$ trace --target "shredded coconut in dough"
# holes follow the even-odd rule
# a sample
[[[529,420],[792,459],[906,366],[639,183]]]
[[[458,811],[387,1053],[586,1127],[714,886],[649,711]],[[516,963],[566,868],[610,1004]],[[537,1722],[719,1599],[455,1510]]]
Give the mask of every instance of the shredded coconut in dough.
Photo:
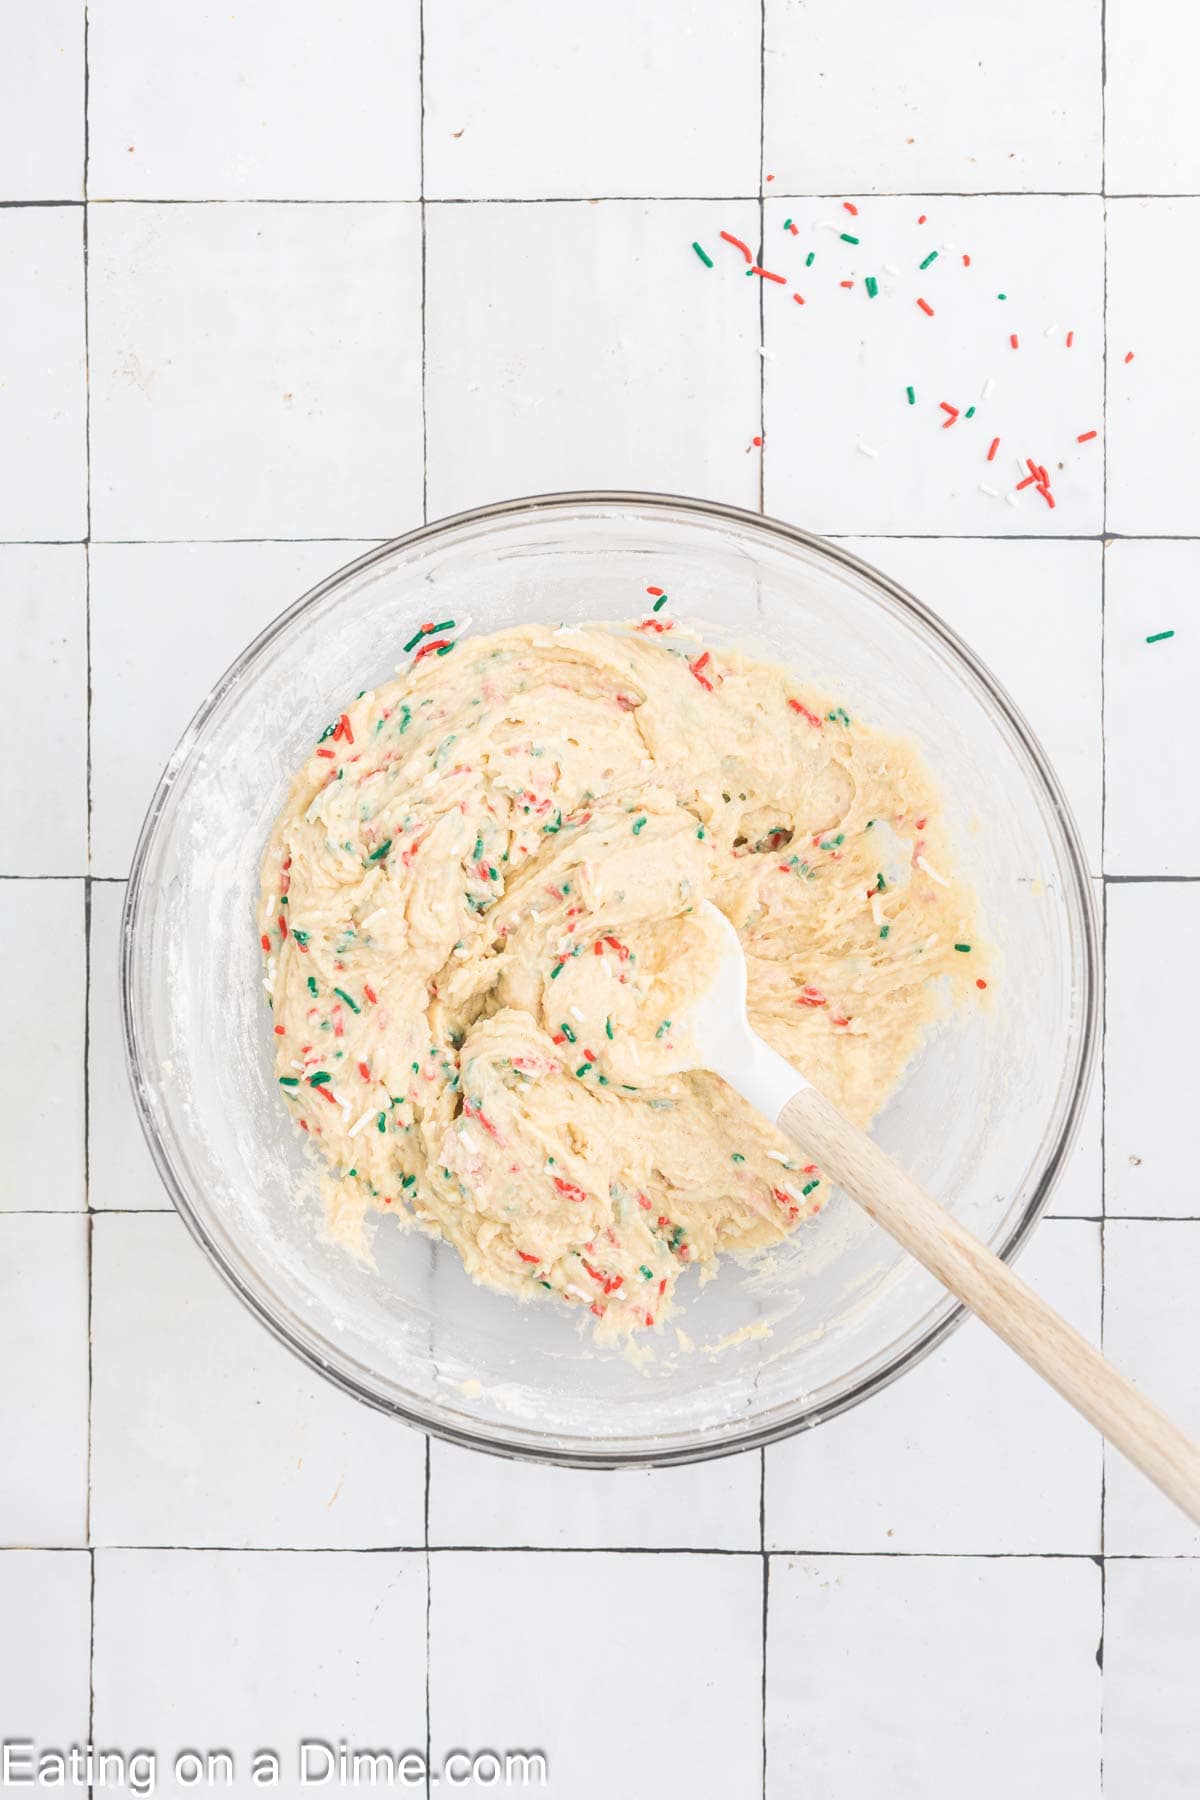
[[[357,699],[326,732],[298,775],[265,854],[260,922],[282,1095],[329,1165],[329,1220],[336,1235],[358,1244],[369,1212],[389,1213],[451,1242],[475,1280],[525,1301],[551,1296],[599,1317],[605,1334],[656,1326],[670,1314],[676,1282],[691,1264],[711,1276],[720,1254],[770,1246],[819,1209],[828,1191],[819,1169],[714,1075],[671,1073],[673,1028],[712,966],[713,944],[695,907],[707,897],[735,924],[747,958],[751,1023],[856,1122],[870,1121],[950,994],[984,988],[969,893],[953,878],[930,781],[915,754],[771,666],[682,644],[654,620],[651,630],[517,628],[442,648],[427,638],[402,677]]]

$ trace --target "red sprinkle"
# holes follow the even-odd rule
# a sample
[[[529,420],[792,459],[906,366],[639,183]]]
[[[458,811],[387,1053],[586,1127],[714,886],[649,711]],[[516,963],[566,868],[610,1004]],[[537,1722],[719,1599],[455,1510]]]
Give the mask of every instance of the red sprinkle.
[[[446,646],[452,640],[444,639],[426,640],[418,650],[414,658],[414,666],[427,655],[433,653]]]
[[[927,221],[927,215],[923,214],[918,217],[917,224],[922,225]]]
[[[1125,354],[1124,361],[1127,364],[1134,360],[1134,351],[1130,351]]]
[[[570,1200],[586,1204],[588,1197],[585,1191],[578,1185],[555,1176],[553,1184],[557,1192]]]
[[[1017,350],[1019,347],[1019,341],[1017,333],[1010,334],[1010,345],[1013,350]]]
[[[648,586],[645,591],[650,596],[655,598],[660,597],[664,594],[664,590],[660,587],[654,586]]]
[[[1032,474],[1016,484],[1016,491],[1020,491],[1029,486],[1037,483],[1038,479],[1037,474]]]
[[[365,1081],[370,1081],[371,1077],[369,1068],[365,1061],[359,1061],[357,1065],[361,1078]]]
[[[928,316],[934,316],[934,309],[922,298],[918,298],[916,303],[921,310]]]
[[[752,445],[755,447],[761,447],[763,443],[763,437],[760,435],[755,435],[752,439]]]
[[[264,933],[260,940],[263,951],[269,953],[271,946],[270,939],[268,935]]]
[[[326,748],[318,748],[316,752],[317,756],[333,760],[336,759],[336,754],[333,750]]]
[[[323,1098],[331,1104],[336,1105],[337,1103],[333,1094],[327,1086],[322,1085],[314,1090]]]
[[[792,235],[798,235],[798,228],[793,222],[789,221],[788,224],[788,228]]]
[[[754,265],[750,270],[750,273],[773,281],[782,285],[786,285],[786,277],[782,275],[774,273],[758,265]]]
[[[982,990],[987,988],[987,981],[979,977],[976,981],[977,988]]]
[[[724,240],[740,250],[743,254],[747,263],[753,264],[753,256],[748,246],[738,238],[722,230],[719,235]]]
[[[286,1035],[286,1028],[280,1025],[274,1026],[274,1034],[280,1036]]]
[[[347,715],[343,712],[340,716],[337,726],[332,734],[334,738],[344,737],[352,745],[354,741],[353,733]]]
[[[848,201],[843,201],[843,208],[853,216],[858,216],[858,209],[856,205]]]
[[[1074,339],[1074,332],[1073,329],[1067,332],[1065,342],[1068,348],[1072,347]]]
[[[810,986],[804,989],[801,995],[797,997],[797,1004],[812,1008],[818,1008],[828,1005],[827,999],[816,989]]]
[[[286,919],[284,915],[280,914],[277,921],[281,939],[286,939],[288,935],[288,928]]]
[[[964,267],[970,267],[971,263],[970,255],[964,253],[962,257],[962,262]]]
[[[1056,505],[1055,500],[1048,486],[1038,484],[1036,491],[1040,493],[1050,508],[1054,509]]]
[[[802,717],[814,727],[818,729],[824,728],[822,719],[811,711],[801,702],[797,698],[789,697],[788,702],[789,707]]]
[[[803,305],[806,303],[804,297],[797,292],[793,292],[792,298],[797,303]]]
[[[541,1260],[535,1255],[518,1250],[517,1253],[521,1260],[532,1264],[536,1264]]]
[[[944,424],[942,428],[946,429],[953,425],[959,415],[960,410],[945,402],[939,403],[940,408],[950,415]]]
[[[854,285],[853,280],[842,280],[839,285],[845,289],[852,289]]]
[[[1096,438],[1099,433],[1094,429],[1079,435],[1076,441],[1081,444]]]
[[[997,451],[1000,443],[1000,438],[996,437],[992,441],[986,456],[986,460],[990,462],[994,460]]]
[[[377,1004],[377,995],[370,985],[364,983],[364,992],[367,999],[371,1004]]]

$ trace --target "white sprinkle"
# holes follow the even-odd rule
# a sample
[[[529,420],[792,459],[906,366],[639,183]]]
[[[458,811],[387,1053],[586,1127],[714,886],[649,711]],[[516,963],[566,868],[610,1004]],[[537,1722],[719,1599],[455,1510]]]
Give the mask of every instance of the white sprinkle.
[[[760,358],[768,360],[776,360],[775,353],[770,351],[764,346],[760,346],[759,351]]]
[[[530,915],[536,920],[540,921],[542,914],[537,908],[530,907]]]
[[[882,264],[883,271],[890,276],[898,276],[900,271],[894,266],[886,262]]]
[[[880,926],[883,921],[883,915],[880,901],[877,895],[872,895],[871,900],[871,908],[873,920],[876,926]]]
[[[306,1069],[306,1065],[305,1062],[298,1060],[293,1060],[291,1067],[303,1073]]]
[[[985,381],[981,390],[980,399],[987,399],[994,390],[995,385],[995,381],[993,377],[989,376]]]
[[[589,1305],[592,1297],[578,1288],[571,1284],[564,1284],[562,1292],[567,1296],[576,1298]]]
[[[1016,465],[1019,475],[1023,478],[1029,473],[1025,459],[1018,455],[1015,459]]]
[[[1059,328],[1058,323],[1053,323],[1045,329],[1044,335],[1047,339],[1053,337]]]
[[[791,1167],[791,1159],[785,1154],[776,1150],[768,1150],[767,1155],[770,1159],[775,1161],[786,1167]]]
[[[780,1182],[780,1191],[785,1193],[794,1201],[798,1203],[803,1203],[804,1196],[788,1184]]]
[[[840,234],[841,227],[840,222],[830,220],[826,220],[818,223],[815,227],[816,230],[830,230]]]
[[[1019,507],[1019,500],[1014,492],[1010,492],[1005,495],[1005,499],[1008,504],[1014,508]]]
[[[457,637],[461,638],[470,628],[474,620],[470,616],[458,621],[455,628]]]
[[[350,1129],[347,1135],[351,1138],[355,1137],[366,1125],[370,1120],[377,1116],[378,1108],[372,1107],[360,1117]]]
[[[949,882],[922,856],[918,856],[915,863],[933,880],[942,886],[949,886]]]
[[[636,1064],[640,1066],[640,1054],[636,1043],[630,1042],[628,1045],[628,1052],[631,1058]]]
[[[381,918],[386,916],[387,909],[381,906],[365,918],[359,921],[357,929],[362,931]]]
[[[568,1009],[574,1018],[579,1022],[583,1022],[585,1015],[579,1007],[571,1003]]]
[[[474,1156],[478,1154],[478,1146],[465,1127],[460,1127],[459,1134],[459,1140],[470,1155]]]
[[[872,459],[877,459],[879,453],[876,449],[868,445],[860,440],[855,447],[860,454]]]
[[[265,990],[269,995],[273,995],[274,989],[274,982],[269,978],[264,976],[262,983]]]
[[[1000,497],[998,490],[986,483],[982,482],[979,485],[979,491],[990,497]]]

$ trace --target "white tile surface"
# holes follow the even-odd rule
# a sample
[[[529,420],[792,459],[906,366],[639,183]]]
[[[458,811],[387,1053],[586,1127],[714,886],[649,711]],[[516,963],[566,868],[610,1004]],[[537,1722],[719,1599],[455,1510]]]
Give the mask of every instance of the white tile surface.
[[[92,549],[92,858],[96,875],[124,877],[155,784],[170,753],[192,714],[231,662],[265,625],[321,578],[358,556],[367,546],[356,541],[219,545],[102,545]],[[139,720],[136,733],[129,730],[131,715]]]
[[[584,1472],[487,1458],[434,1441],[431,1445],[429,1528],[431,1544],[568,1549],[639,1548],[758,1549],[760,1541],[761,1460],[757,1451],[705,1464],[653,1471]]]
[[[1094,543],[953,541],[861,538],[848,540],[847,547],[900,582],[931,607],[971,646],[1007,689],[1038,735],[1065,789],[1093,872],[1099,873],[1101,825],[1101,669],[1100,546]]]
[[[1200,148],[1190,122],[1194,97],[1193,71],[1200,60],[1200,16],[1193,7],[1176,5],[1175,0],[1106,0],[1105,25],[1107,60],[1105,91],[1105,185],[1110,194],[1194,194],[1200,191]]]
[[[374,0],[345,0],[335,9],[312,5],[280,6],[277,0],[242,0],[235,8],[205,0],[182,9],[160,6],[156,0],[107,0],[92,17],[89,39],[89,192],[92,198],[206,199],[415,199],[420,192],[419,10],[415,0],[380,7]]]
[[[759,458],[751,440],[759,431],[758,314],[737,254],[719,241],[719,230],[755,237],[757,205],[613,202],[594,205],[433,206],[427,213],[429,516],[512,495],[588,487],[630,487],[714,496],[753,508],[758,503]],[[707,270],[690,247],[696,240],[716,264]]]
[[[837,200],[770,200],[766,207],[765,266],[787,278],[785,286],[765,282],[766,416],[764,467],[766,510],[827,534],[853,533],[1053,536],[1098,532],[1102,516],[1102,437],[1079,446],[1077,435],[1102,428],[1102,331],[1103,251],[1101,205],[1095,197],[862,198],[857,219],[842,211]],[[1052,511],[1031,486],[1005,503],[1015,485],[1017,457],[1031,456],[1048,469],[1056,504]],[[995,436],[1002,440],[993,464],[985,458]],[[943,401],[961,413],[947,428]],[[868,275],[880,283],[875,299],[867,296]],[[934,250],[938,258],[927,270],[917,266]],[[919,310],[918,297],[933,308],[933,318]]]
[[[96,1211],[142,1209],[170,1211],[173,1205],[154,1165],[138,1121],[127,1072],[120,1014],[119,977],[120,927],[126,884],[97,880],[91,892],[88,1059],[88,1193],[90,1206]]]
[[[1200,928],[1200,883],[1133,883],[1108,886],[1106,1082],[1106,1207],[1109,1215],[1200,1217],[1200,1116],[1194,1103],[1192,1027],[1200,1004],[1200,966],[1188,949]]]
[[[1103,1089],[1101,1069],[1097,1066],[1082,1117],[1077,1140],[1054,1190],[1047,1214],[1048,1218],[1063,1217],[1100,1218],[1104,1209],[1102,1129],[1103,1125]],[[1096,898],[1099,918],[1103,893],[1097,893]],[[1100,889],[1103,885],[1096,881],[1094,888]]]
[[[1052,10],[1024,0],[1002,12],[979,0],[934,9],[906,0],[875,13],[824,0],[766,0],[766,167],[783,193],[857,192],[869,171],[868,192],[1068,191],[1098,188],[1100,171],[1100,0],[1061,0]]]
[[[1100,1552],[1101,1445],[1098,1436],[977,1321],[968,1321],[946,1344],[883,1394],[816,1430],[767,1449],[766,1546],[773,1550],[934,1552],[942,1554]],[[1100,1328],[1100,1226],[1076,1221],[1043,1222],[1021,1261],[1021,1274],[1092,1341],[1098,1341]]]
[[[1113,1561],[1108,1564],[1106,1579],[1104,1680],[1104,1800],[1188,1800],[1200,1787],[1200,1723],[1195,1708],[1181,1701],[1181,1690],[1190,1687],[1200,1663],[1200,1562]]]
[[[1200,875],[1200,832],[1196,831],[1195,771],[1200,759],[1200,712],[1195,703],[1200,684],[1200,543],[1116,541],[1107,546],[1105,607],[1106,789],[1105,867],[1110,874]],[[1173,628],[1176,637],[1149,645],[1148,636]],[[1139,729],[1147,721],[1158,721],[1161,729]]]
[[[344,1397],[273,1340],[227,1289],[174,1215],[107,1215],[94,1220],[92,1531],[98,1545],[353,1547],[420,1544],[423,1540],[424,1444],[418,1435]]]
[[[575,1800],[612,1800],[615,1769],[636,1770],[631,1794],[686,1794],[690,1800],[723,1800],[760,1791],[762,1566],[758,1558],[512,1552],[496,1555],[443,1552],[433,1555],[430,1657],[430,1711],[433,1744],[539,1747],[546,1753],[552,1784]]]
[[[5,1712],[2,1741],[24,1740],[65,1749],[87,1740],[89,1696],[88,1685],[90,1634],[90,1559],[85,1551],[0,1550],[0,1688]]]
[[[77,881],[0,880],[0,963],[4,968],[9,1019],[22,1022],[0,1038],[0,1089],[5,1097],[0,1119],[0,1211],[79,1211],[85,1206],[83,1145],[84,1119],[82,1062],[84,1033],[85,956],[83,884]]]
[[[1194,1438],[1200,1431],[1200,1364],[1195,1353],[1196,1294],[1200,1289],[1200,1221],[1116,1221],[1105,1225],[1105,1352]],[[1194,1525],[1114,1451],[1106,1451],[1105,1544],[1109,1555],[1200,1556],[1200,1527]]]
[[[84,0],[38,0],[37,6],[8,6],[0,14],[0,200],[69,200],[82,198],[84,153],[83,70],[84,30]]]
[[[755,193],[759,185],[760,19],[756,9],[723,5],[720,0],[691,0],[686,9],[645,7],[636,0],[610,0],[601,28],[583,0],[547,7],[538,0],[515,0],[500,8],[484,0],[441,0],[425,13],[426,193],[433,198],[727,195]]]
[[[7,780],[0,791],[0,875],[83,875],[86,863],[86,749],[85,552],[81,545],[1,545],[0,550],[0,610],[21,626],[11,636],[0,664],[0,711],[13,741],[38,745],[38,781]]]
[[[1200,229],[1200,199],[1148,200],[1120,199],[1108,203],[1107,341],[1108,345],[1107,529],[1122,533],[1195,534],[1200,531],[1200,491],[1193,476],[1200,443],[1200,348],[1193,331],[1192,279],[1187,254]]]
[[[86,530],[82,210],[76,206],[0,208],[0,450],[5,478],[0,483],[0,539],[80,540]]]
[[[111,205],[91,208],[89,271],[93,530],[101,539],[388,536],[419,521],[421,506],[420,214],[414,205],[284,206],[229,204],[208,206]]]
[[[86,1543],[88,1409],[87,1272],[87,1221],[82,1217],[0,1216],[0,1438],[4,1451],[4,1479],[0,1487],[0,1544],[68,1546]]]
[[[1098,1800],[1100,1676],[1095,1657],[1101,1629],[1100,1570],[1089,1560],[774,1557],[771,1562],[767,1686],[767,1800],[810,1794],[829,1800],[884,1794],[891,1800],[930,1800],[969,1791],[975,1800],[1009,1800],[1017,1793],[1054,1795],[1056,1800]]]
[[[96,1553],[96,1626],[95,1734],[97,1742],[148,1745],[159,1752],[159,1793],[190,1791],[172,1781],[172,1760],[182,1748],[227,1748],[235,1758],[235,1782],[192,1791],[261,1793],[249,1780],[251,1757],[263,1746],[279,1751],[282,1767],[279,1792],[297,1794],[298,1746],[303,1739],[348,1740],[358,1748],[423,1748],[426,1586],[422,1555],[379,1555],[161,1552],[134,1550]]]

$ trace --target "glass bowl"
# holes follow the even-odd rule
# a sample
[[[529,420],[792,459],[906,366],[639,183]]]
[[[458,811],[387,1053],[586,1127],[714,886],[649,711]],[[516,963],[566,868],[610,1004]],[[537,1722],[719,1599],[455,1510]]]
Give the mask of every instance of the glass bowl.
[[[732,642],[845,699],[857,715],[914,739],[940,784],[959,866],[979,894],[982,933],[996,952],[989,1004],[948,1013],[873,1126],[879,1142],[1003,1257],[1016,1252],[1046,1204],[1083,1109],[1097,1037],[1097,944],[1085,861],[1061,790],[1035,737],[1001,688],[953,633],[917,600],[840,548],[779,522],[712,503],[636,493],[577,493],[494,505],[417,530],[362,557],[300,598],[249,646],[202,704],[162,775],[137,846],[123,923],[123,1017],[134,1093],[155,1163],[186,1223],[243,1302],[285,1343],[348,1393],[447,1439],[492,1451],[590,1467],[685,1462],[757,1446],[833,1416],[894,1380],[944,1337],[962,1309],[842,1195],[778,1249],[742,1265],[729,1259],[706,1288],[685,1277],[678,1326],[647,1335],[638,1354],[596,1347],[574,1313],[553,1303],[521,1305],[472,1285],[451,1248],[381,1218],[372,1238],[373,1265],[325,1238],[315,1163],[278,1099],[254,914],[262,849],[294,771],[347,698],[390,677],[416,622],[470,616],[479,632],[523,621],[620,621],[641,613],[651,583],[715,645]]]

